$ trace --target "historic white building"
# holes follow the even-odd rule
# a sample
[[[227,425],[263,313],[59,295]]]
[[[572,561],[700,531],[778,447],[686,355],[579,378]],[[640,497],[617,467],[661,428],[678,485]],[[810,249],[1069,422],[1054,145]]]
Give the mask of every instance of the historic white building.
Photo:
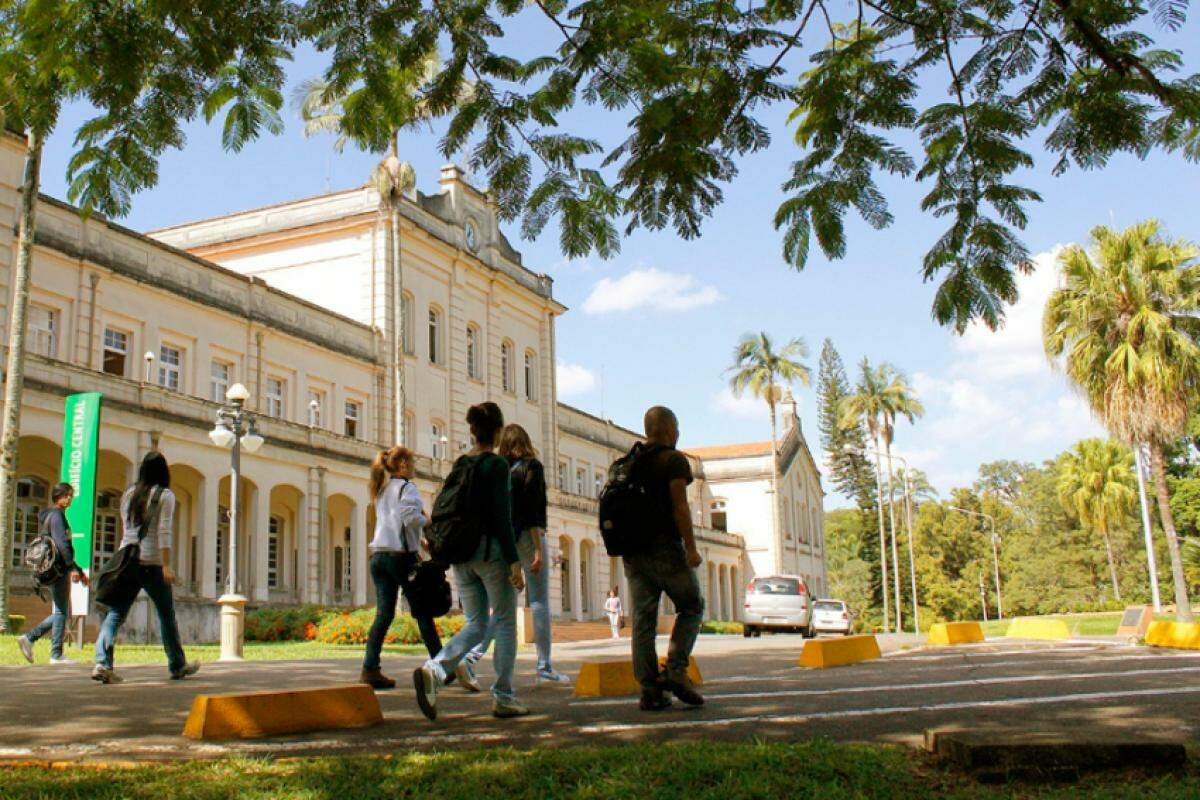
[[[468,447],[466,408],[489,398],[532,434],[551,480],[552,609],[558,618],[598,619],[608,587],[625,584],[596,530],[596,500],[607,466],[636,440],[636,433],[556,402],[555,320],[567,309],[554,299],[552,279],[527,268],[501,232],[486,197],[448,165],[435,195],[416,193],[400,202],[400,271],[390,269],[391,225],[373,188],[352,189],[140,234],[98,217],[84,219],[62,201],[40,197],[31,295],[19,462],[18,510],[11,564],[17,567],[59,468],[63,397],[78,390],[104,393],[97,509],[97,562],[114,549],[119,531],[116,501],[144,451],[157,447],[170,459],[178,502],[175,549],[180,598],[208,606],[230,577],[229,455],[207,440],[219,402],[234,381],[246,384],[266,444],[244,460],[236,553],[238,588],[255,603],[367,603],[371,596],[366,562],[373,512],[366,500],[367,466],[379,448],[394,441],[398,412],[395,376],[402,370],[404,439],[418,454],[418,482],[429,501],[456,456]],[[694,451],[692,499],[705,564],[701,572],[712,618],[737,619],[747,578],[771,565],[775,537],[762,532],[759,512],[742,512],[734,481],[715,486],[706,474],[728,460]],[[24,141],[0,132],[0,272],[4,341],[7,335]],[[783,560],[818,576],[821,485],[797,425],[781,451],[794,491],[819,522],[807,541],[809,562]]]

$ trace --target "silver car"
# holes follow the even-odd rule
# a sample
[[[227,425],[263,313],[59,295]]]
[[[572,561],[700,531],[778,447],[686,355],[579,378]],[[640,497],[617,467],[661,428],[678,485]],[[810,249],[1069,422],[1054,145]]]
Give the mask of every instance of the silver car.
[[[844,601],[835,599],[818,599],[813,604],[813,629],[819,633],[840,633],[848,636],[851,632],[851,616]]]
[[[801,577],[788,575],[755,577],[748,586],[744,607],[744,636],[748,637],[761,634],[762,630],[793,631],[802,633],[807,639],[815,635],[812,625],[810,595]]]

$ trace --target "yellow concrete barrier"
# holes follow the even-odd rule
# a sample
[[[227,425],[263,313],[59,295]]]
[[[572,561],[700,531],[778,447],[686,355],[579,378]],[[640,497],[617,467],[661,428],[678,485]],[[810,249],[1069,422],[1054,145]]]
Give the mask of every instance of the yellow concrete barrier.
[[[1187,649],[1200,649],[1200,623],[1186,623],[1174,621],[1154,621],[1149,626],[1145,639],[1145,643],[1152,646]]]
[[[576,696],[620,696],[640,693],[640,686],[634,676],[632,662],[628,658],[590,661],[584,663],[579,672],[574,691]],[[689,657],[688,676],[697,685],[702,684],[702,679],[694,657]],[[665,669],[666,661],[665,657],[659,659],[660,669]]]
[[[1069,627],[1065,621],[1058,619],[1018,618],[1009,625],[1006,634],[1007,638],[1020,639],[1053,640],[1067,639],[1071,637]]]
[[[936,623],[931,628],[927,640],[928,644],[942,646],[968,643],[983,642],[985,638],[979,622],[951,622],[949,623]]]
[[[202,740],[249,738],[332,729],[369,727],[383,721],[380,705],[373,690],[364,683],[345,686],[285,691],[269,691],[224,695],[200,695],[196,697],[183,732],[186,737]]]
[[[800,666],[811,668],[826,668],[846,665],[881,657],[881,652],[874,635],[857,635],[845,637],[807,640],[798,662]]]

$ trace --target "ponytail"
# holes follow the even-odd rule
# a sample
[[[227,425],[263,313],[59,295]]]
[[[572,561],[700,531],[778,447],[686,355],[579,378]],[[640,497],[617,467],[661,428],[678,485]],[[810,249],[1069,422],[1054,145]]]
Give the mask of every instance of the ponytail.
[[[410,449],[400,446],[394,446],[388,449],[380,450],[371,464],[369,480],[369,496],[372,503],[380,496],[391,477],[391,474],[399,470],[401,464],[405,462],[412,462],[414,454]]]

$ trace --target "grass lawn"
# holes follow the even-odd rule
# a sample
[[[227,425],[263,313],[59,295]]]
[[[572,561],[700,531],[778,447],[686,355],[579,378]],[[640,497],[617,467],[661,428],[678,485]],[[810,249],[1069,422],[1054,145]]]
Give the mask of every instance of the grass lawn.
[[[244,653],[246,660],[257,661],[299,660],[341,658],[362,658],[363,645],[333,645],[314,642],[246,642]],[[119,665],[146,664],[166,664],[166,659],[161,645],[122,644],[118,641],[115,657]],[[21,665],[26,663],[19,650],[13,636],[3,635],[0,639],[0,665]],[[210,662],[219,659],[220,649],[218,644],[184,646],[188,657]],[[69,658],[80,661],[91,662],[94,651],[89,643],[82,650],[68,646],[63,654]],[[426,652],[421,645],[385,645],[384,654],[413,654]],[[49,640],[43,639],[35,644],[35,663],[46,664],[49,658]]]
[[[1112,636],[1116,634],[1122,612],[1076,615],[1050,615],[1038,618],[1045,619],[1060,619],[1066,622],[1072,636]],[[1004,636],[1012,619],[992,620],[985,623],[981,623],[985,636],[991,637]]]
[[[1036,798],[1177,799],[1200,797],[1200,773],[1193,766],[1186,773],[1153,777],[1127,773],[1108,774],[1067,785],[988,787],[932,764],[924,755],[896,747],[842,744],[819,740],[800,743],[718,743],[652,744],[517,751],[504,748],[429,754],[313,758],[277,761],[230,759],[100,769],[84,766],[50,769],[43,766],[0,767],[5,800],[41,800],[45,798],[179,800],[291,800],[433,798],[440,800],[525,799],[730,800],[778,800],[790,797],[868,800],[891,798]]]

